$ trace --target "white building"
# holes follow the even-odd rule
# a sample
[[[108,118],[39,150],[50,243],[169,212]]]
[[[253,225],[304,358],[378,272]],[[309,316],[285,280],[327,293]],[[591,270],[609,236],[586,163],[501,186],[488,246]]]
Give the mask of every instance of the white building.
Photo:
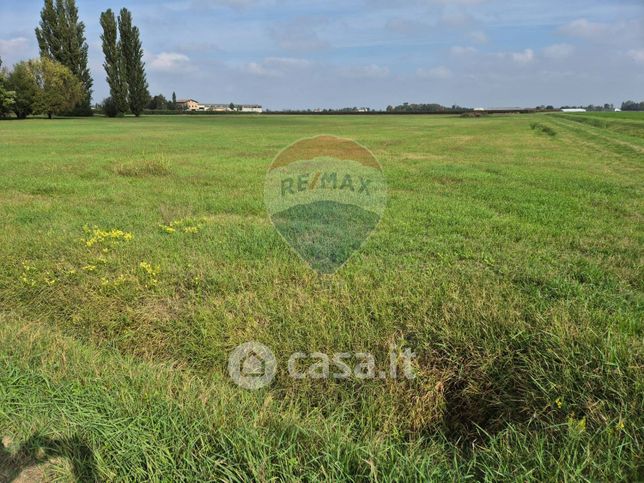
[[[252,105],[235,105],[235,109],[231,109],[230,104],[212,104],[206,103],[202,104],[193,99],[186,99],[184,100],[178,100],[177,103],[178,109],[188,111],[203,111],[226,112],[231,112],[236,111],[247,112],[262,113],[263,111],[262,106],[254,104]]]
[[[262,113],[263,111],[262,106],[260,105],[241,105],[241,112],[249,112]]]
[[[575,112],[587,112],[586,109],[580,108],[568,108],[566,109],[561,109],[562,112],[566,112],[570,113]]]

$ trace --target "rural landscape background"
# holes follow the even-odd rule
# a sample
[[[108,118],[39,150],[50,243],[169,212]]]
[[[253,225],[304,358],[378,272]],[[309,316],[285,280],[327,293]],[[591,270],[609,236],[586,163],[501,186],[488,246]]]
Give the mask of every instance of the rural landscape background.
[[[200,98],[201,102],[233,100],[230,111],[211,115],[185,112],[175,95],[151,95],[157,87],[186,92],[195,80],[164,79],[144,52],[147,2],[140,4],[140,18],[126,8],[100,11],[87,30],[73,0],[47,1],[29,19],[38,54],[17,53],[17,42],[0,41],[0,55],[11,60],[0,73],[0,453],[0,481],[641,481],[643,477],[643,392],[644,104],[630,84],[641,76],[640,51],[628,26],[637,28],[641,19],[569,20],[555,34],[582,33],[587,45],[486,54],[486,59],[514,63],[522,78],[542,75],[548,52],[576,54],[615,52],[614,65],[631,65],[635,76],[624,80],[608,69],[573,77],[597,95],[580,99],[566,80],[560,86],[570,101],[528,92],[523,99],[508,93],[506,109],[491,109],[491,101],[502,97],[505,81],[494,84],[493,70],[481,71],[490,89],[473,86],[463,99],[423,97],[400,100],[381,69],[377,82],[353,79],[333,103],[314,104],[315,85],[297,93],[290,110],[270,85],[246,84],[249,70],[235,71],[254,98]],[[330,276],[315,273],[287,244],[270,221],[263,195],[268,166],[287,145],[319,134],[352,140],[369,150],[381,166],[388,189],[387,206],[376,229],[340,270]],[[392,348],[414,350],[413,379],[295,379],[284,369],[290,353],[370,353],[387,363]],[[249,340],[267,345],[277,357],[279,369],[271,384],[256,391],[238,387],[228,374],[229,354]],[[175,13],[178,24],[185,12],[224,8],[235,18],[255,19],[248,4],[194,3],[159,8]],[[458,84],[460,66],[425,68],[422,78],[440,94],[442,82]],[[486,2],[431,2],[446,15],[461,12],[487,20]],[[262,102],[265,91],[272,113],[236,113],[242,102]],[[292,72],[266,78],[293,90],[300,78]],[[371,2],[370,20],[395,18],[377,2]],[[328,53],[318,54],[357,62],[353,48]],[[466,36],[485,44],[488,37],[466,22]],[[354,104],[342,97],[362,84],[366,95]],[[609,10],[590,1],[585,13],[608,14]],[[98,76],[90,59],[97,48],[103,57]],[[549,18],[535,17],[529,30],[540,31]],[[277,67],[269,63],[256,63],[253,76]],[[489,37],[502,37],[499,22],[491,22]],[[588,112],[559,112],[561,106],[583,106]],[[419,6],[414,2],[397,13],[410,15]],[[154,34],[149,53],[164,46]],[[635,3],[624,1],[623,12],[637,12]],[[207,86],[196,69],[183,71]],[[481,46],[452,53],[476,55]],[[382,104],[368,104],[379,94]]]

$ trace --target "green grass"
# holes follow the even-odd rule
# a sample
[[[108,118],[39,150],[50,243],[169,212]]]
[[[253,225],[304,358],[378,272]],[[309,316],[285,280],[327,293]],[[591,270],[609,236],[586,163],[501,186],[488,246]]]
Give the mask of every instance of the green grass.
[[[0,476],[51,458],[45,471],[62,480],[310,480],[636,480],[642,476],[643,401],[642,356],[643,250],[644,116],[601,116],[606,128],[563,115],[490,116],[479,119],[439,116],[236,116],[0,121],[0,433],[9,447],[0,451]],[[263,205],[263,180],[273,156],[295,140],[322,134],[350,137],[370,149],[382,164],[389,188],[389,205],[374,234],[337,274],[323,277],[311,271],[274,230]],[[293,380],[283,368],[290,353],[368,351],[385,361],[391,343],[412,348],[417,355],[416,380]],[[273,385],[258,391],[240,390],[227,377],[227,356],[239,343],[260,340],[274,351],[281,366]],[[534,122],[557,132],[552,137],[530,128]]]

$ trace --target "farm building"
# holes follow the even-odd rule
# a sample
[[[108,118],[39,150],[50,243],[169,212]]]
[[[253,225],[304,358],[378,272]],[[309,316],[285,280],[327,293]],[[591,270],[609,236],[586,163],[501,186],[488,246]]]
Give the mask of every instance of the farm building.
[[[238,110],[242,112],[254,112],[259,113],[263,112],[262,106],[255,104],[236,106],[236,109],[231,109],[229,104],[210,104],[206,103],[202,104],[193,99],[183,99],[181,100],[177,100],[177,109],[187,111],[200,111],[223,112],[231,112],[235,110]]]
[[[177,109],[182,110],[194,111],[198,110],[199,106],[199,104],[196,100],[192,99],[179,99],[181,100],[177,100],[176,105],[177,105]]]
[[[241,112],[252,112],[261,113],[262,111],[262,106],[260,105],[242,105],[241,108]]]

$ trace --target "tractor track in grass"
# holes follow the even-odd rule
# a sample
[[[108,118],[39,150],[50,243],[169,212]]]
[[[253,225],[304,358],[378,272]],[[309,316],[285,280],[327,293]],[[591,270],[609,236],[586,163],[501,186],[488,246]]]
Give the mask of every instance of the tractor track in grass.
[[[609,147],[612,145],[617,145],[622,148],[624,147],[639,154],[644,154],[644,145],[637,144],[621,139],[616,138],[616,136],[627,136],[623,134],[618,134],[612,131],[610,136],[605,134],[609,129],[602,130],[602,128],[597,127],[580,122],[573,121],[568,119],[551,116],[550,120],[554,122],[558,126],[574,130],[577,134],[584,133],[586,138],[590,137],[594,140],[590,142],[601,140],[601,145]],[[629,136],[632,139],[640,139]],[[596,141],[594,144],[598,144]]]

